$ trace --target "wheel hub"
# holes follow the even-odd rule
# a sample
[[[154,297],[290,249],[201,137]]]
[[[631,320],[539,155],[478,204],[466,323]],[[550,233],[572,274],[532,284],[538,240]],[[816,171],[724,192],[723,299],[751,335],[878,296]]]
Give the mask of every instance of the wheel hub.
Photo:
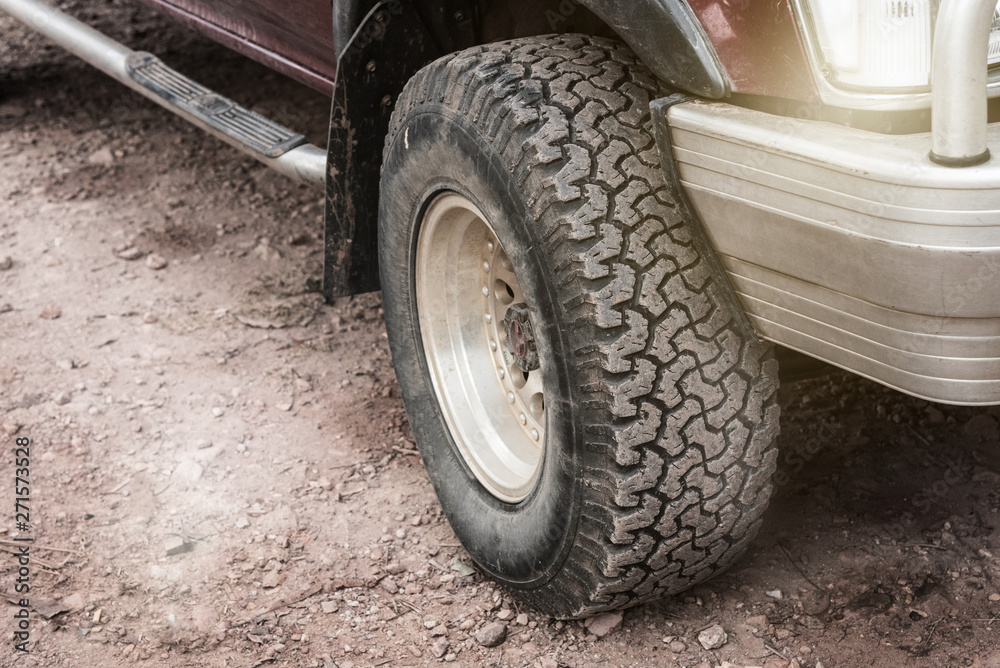
[[[427,209],[418,235],[416,276],[417,306],[425,355],[438,401],[460,454],[482,485],[503,501],[516,502],[527,497],[539,476],[545,440],[545,406],[542,377],[544,364],[539,358],[530,308],[513,267],[491,225],[469,200],[452,192],[438,196]]]
[[[539,360],[528,308],[523,302],[509,306],[504,322],[507,344],[507,349],[511,356],[513,362],[524,372],[530,372],[539,368]]]

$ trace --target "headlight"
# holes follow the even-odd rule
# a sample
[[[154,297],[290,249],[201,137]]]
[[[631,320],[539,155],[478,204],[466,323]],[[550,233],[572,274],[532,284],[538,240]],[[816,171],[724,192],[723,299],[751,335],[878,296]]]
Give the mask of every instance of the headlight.
[[[804,14],[806,28],[812,33],[813,57],[818,58],[822,74],[836,87],[849,90],[868,90],[889,93],[929,91],[934,21],[940,0],[800,0],[799,5]],[[1000,2],[998,2],[990,40],[989,65],[1000,63]],[[946,45],[946,48],[962,48],[964,45]]]

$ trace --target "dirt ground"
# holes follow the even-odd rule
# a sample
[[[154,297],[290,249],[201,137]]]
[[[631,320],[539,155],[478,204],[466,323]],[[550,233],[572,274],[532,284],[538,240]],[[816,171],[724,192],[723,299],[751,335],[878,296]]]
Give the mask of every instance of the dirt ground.
[[[1000,421],[1000,411],[930,405],[843,373],[782,387],[781,471],[764,529],[745,558],[719,578],[680,596],[628,611],[599,628],[550,620],[521,607],[474,568],[444,520],[412,442],[390,361],[378,294],[324,304],[315,291],[321,263],[321,199],[163,112],[4,17],[0,17],[0,435],[4,441],[0,496],[0,589],[11,601],[0,621],[0,665],[60,667],[177,666],[525,666],[744,666],[791,667],[1000,666]],[[87,0],[62,5],[130,46],[154,52],[179,70],[322,142],[329,105],[322,97],[195,35],[131,2]],[[17,537],[32,536],[30,653],[13,650]],[[31,438],[29,531],[18,530],[14,516],[15,438]],[[497,620],[506,627],[506,640],[495,648],[481,646],[476,633]],[[698,633],[717,623],[728,638],[718,650],[703,649]]]

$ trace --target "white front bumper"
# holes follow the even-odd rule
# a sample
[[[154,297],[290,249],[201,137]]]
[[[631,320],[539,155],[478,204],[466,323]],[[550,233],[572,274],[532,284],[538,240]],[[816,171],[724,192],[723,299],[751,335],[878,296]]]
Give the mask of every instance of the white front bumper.
[[[670,106],[667,117],[680,180],[726,270],[753,325],[763,337],[923,398],[963,404],[1000,404],[1000,123],[988,127],[988,142],[994,157],[981,166],[953,169],[929,160],[930,134],[890,136],[819,122],[786,118],[724,104],[695,101]]]

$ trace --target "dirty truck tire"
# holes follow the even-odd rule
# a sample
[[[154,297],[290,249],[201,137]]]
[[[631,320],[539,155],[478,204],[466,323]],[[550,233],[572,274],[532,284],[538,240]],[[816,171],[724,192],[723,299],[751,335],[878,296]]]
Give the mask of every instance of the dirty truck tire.
[[[477,564],[526,603],[558,618],[580,617],[679,592],[718,573],[744,551],[756,533],[770,495],[778,426],[777,367],[771,346],[744,335],[719,282],[696,250],[665,184],[652,131],[648,104],[660,85],[625,45],[604,39],[567,35],[521,39],[469,49],[434,62],[414,76],[397,102],[385,148],[379,231],[383,297],[394,363],[414,434],[433,484],[452,527]],[[507,254],[528,306],[544,380],[544,447],[530,491],[522,498],[505,499],[490,491],[470,465],[434,386],[418,308],[419,283],[432,277],[416,275],[417,250],[425,214],[442,193],[456,193],[479,210]],[[491,374],[482,374],[482,388],[498,382]],[[482,304],[472,303],[473,319],[482,317]]]

